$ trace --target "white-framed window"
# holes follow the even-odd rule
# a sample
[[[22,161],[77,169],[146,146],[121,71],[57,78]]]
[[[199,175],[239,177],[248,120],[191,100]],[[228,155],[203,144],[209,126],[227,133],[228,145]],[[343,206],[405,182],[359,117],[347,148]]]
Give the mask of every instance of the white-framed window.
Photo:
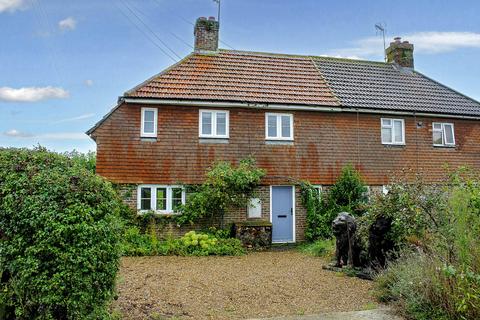
[[[390,189],[391,188],[387,185],[383,185],[382,188],[382,192],[385,196],[386,195],[389,193]]]
[[[313,185],[313,187],[319,197],[320,198],[322,194],[323,190],[322,185]]]
[[[157,129],[158,109],[156,108],[148,108],[145,107],[141,108],[141,137],[157,137]]]
[[[199,137],[210,138],[229,138],[229,111],[223,110],[199,110]]]
[[[432,125],[433,141],[433,145],[436,146],[455,146],[454,127],[453,123],[445,123],[433,122]]]
[[[293,129],[293,114],[279,113],[265,113],[265,130],[266,140],[294,140]]]
[[[405,128],[404,119],[400,119],[382,118],[381,121],[381,138],[382,144],[403,145],[405,144]]]
[[[261,205],[261,200],[258,198],[251,198],[247,208],[248,218],[261,218],[262,214]]]
[[[137,208],[140,212],[153,211],[164,214],[169,214],[176,213],[178,206],[185,203],[185,191],[182,186],[160,185],[139,185],[137,192]]]

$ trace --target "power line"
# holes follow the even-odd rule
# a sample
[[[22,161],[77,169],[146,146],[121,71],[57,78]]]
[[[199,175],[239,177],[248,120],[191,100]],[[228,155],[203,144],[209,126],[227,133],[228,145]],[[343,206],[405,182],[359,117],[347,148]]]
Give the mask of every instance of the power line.
[[[168,31],[169,33],[178,40],[190,48],[194,49],[193,48],[193,46],[183,39],[176,34],[169,30]],[[137,6],[132,3],[129,4],[132,6],[133,10],[134,9],[147,20],[149,19],[147,15]]]
[[[182,57],[180,56],[165,43],[140,17],[136,14],[134,10],[132,10],[126,1],[123,1],[122,3],[142,24],[157,40],[161,43],[171,52],[179,59],[182,59]]]
[[[153,39],[130,18],[120,7],[116,1],[114,1],[115,6],[116,5],[118,9],[127,19],[138,31],[144,35],[144,37],[157,47],[163,53],[175,62],[178,61],[173,57],[165,50],[159,45],[158,45],[154,39]]]

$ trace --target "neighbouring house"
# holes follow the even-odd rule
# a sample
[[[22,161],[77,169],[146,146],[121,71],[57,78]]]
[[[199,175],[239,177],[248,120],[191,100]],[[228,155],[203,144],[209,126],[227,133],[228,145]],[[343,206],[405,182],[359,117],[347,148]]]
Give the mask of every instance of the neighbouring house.
[[[299,189],[295,181],[307,180],[321,188],[333,184],[343,166],[350,163],[359,169],[369,187],[379,190],[388,185],[390,177],[404,168],[424,173],[432,183],[444,174],[444,163],[454,167],[465,165],[480,169],[480,103],[427,77],[414,69],[413,45],[396,37],[387,50],[387,62],[366,61],[316,56],[278,54],[218,49],[219,23],[212,18],[198,18],[194,29],[195,51],[172,66],[125,93],[111,111],[87,133],[97,144],[97,172],[108,180],[125,186],[125,190],[134,190],[125,201],[140,211],[153,210],[160,214],[174,214],[176,204],[185,202],[186,196],[182,185],[201,183],[207,169],[216,159],[234,162],[252,155],[267,174],[258,190],[259,198],[252,201],[252,206],[226,213],[226,222],[244,221],[257,219],[272,221],[274,242],[293,242],[304,240],[306,210],[301,205]],[[168,232],[186,231],[170,226]]]

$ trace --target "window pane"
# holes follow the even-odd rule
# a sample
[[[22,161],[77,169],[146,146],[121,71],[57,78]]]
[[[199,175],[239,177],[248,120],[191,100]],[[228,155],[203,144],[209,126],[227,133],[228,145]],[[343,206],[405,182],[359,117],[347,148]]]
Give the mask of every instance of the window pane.
[[[382,119],[382,126],[391,126],[391,119]]]
[[[445,124],[444,126],[445,134],[445,143],[448,144],[454,144],[453,131],[453,126],[449,124]]]
[[[140,209],[143,210],[151,210],[151,189],[149,188],[141,188],[141,202],[140,200],[141,205]]]
[[[154,133],[154,122],[144,122],[144,132],[147,133]]]
[[[151,189],[149,188],[141,188],[141,196],[142,200],[144,198],[149,198],[150,200],[151,196]]]
[[[182,188],[172,188],[172,210],[175,211],[176,211],[178,207],[182,204],[182,192],[183,192]]]
[[[403,142],[402,123],[401,121],[394,121],[394,126],[395,142]]]
[[[268,137],[276,137],[277,135],[277,117],[272,115],[269,115],[268,118]]]
[[[166,205],[167,203],[167,193],[166,188],[157,188],[157,205],[156,210],[165,210],[167,209]]]
[[[434,123],[433,125],[433,129],[441,130],[441,123]]]
[[[144,121],[153,122],[154,122],[154,111],[149,110],[145,110],[144,113]]]
[[[290,116],[281,116],[282,136],[283,137],[290,137]]]
[[[204,134],[208,135],[212,134],[212,113],[210,112],[202,112],[202,134]]]
[[[442,131],[433,131],[433,144],[443,145],[443,136]]]
[[[226,113],[224,112],[217,113],[216,121],[217,119],[216,128],[217,132],[215,133],[218,135],[226,135]]]
[[[392,143],[392,129],[390,128],[382,128],[382,142],[385,143]]]

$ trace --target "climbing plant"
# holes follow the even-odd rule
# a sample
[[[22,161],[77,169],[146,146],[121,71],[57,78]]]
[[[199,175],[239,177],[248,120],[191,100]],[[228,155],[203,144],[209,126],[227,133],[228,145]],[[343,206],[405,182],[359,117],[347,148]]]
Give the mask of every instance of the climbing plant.
[[[223,216],[226,210],[233,207],[243,207],[247,205],[251,197],[253,197],[255,188],[259,185],[260,181],[265,174],[265,170],[257,167],[254,158],[247,158],[240,161],[237,167],[228,162],[218,162],[207,172],[205,181],[203,184],[187,188],[187,199],[186,204],[181,206],[179,210],[181,214],[175,217],[177,224],[192,223],[201,218],[208,218],[223,223]]]
[[[319,239],[323,239],[332,237],[331,225],[336,216],[339,212],[346,211],[356,215],[362,215],[365,209],[367,189],[359,173],[351,165],[347,165],[342,170],[334,185],[326,192],[320,194],[316,188],[308,182],[301,182],[300,184],[302,203],[307,212],[305,236],[308,241],[313,241]]]

